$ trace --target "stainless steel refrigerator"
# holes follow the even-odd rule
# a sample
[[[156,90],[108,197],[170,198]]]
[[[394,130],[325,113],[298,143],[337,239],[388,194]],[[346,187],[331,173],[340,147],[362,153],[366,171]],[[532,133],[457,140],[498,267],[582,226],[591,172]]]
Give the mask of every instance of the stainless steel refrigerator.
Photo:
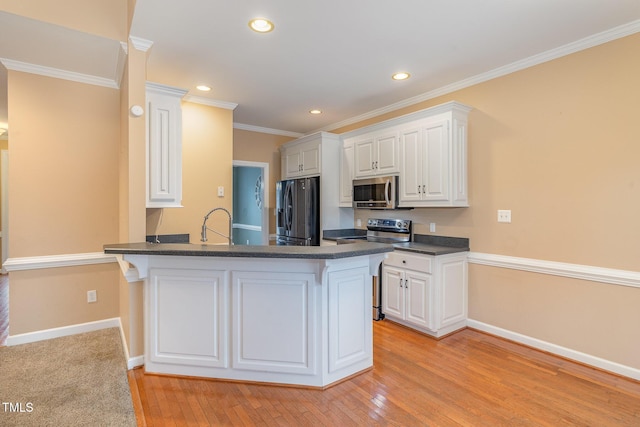
[[[320,182],[319,177],[311,177],[279,181],[276,185],[276,245],[307,246],[319,246],[320,242]]]

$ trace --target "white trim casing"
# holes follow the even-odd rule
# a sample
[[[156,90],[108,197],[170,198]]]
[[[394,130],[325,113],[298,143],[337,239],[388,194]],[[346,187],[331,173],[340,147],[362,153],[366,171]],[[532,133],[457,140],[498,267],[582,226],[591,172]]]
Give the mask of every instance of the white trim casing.
[[[640,287],[640,272],[598,267],[586,265],[574,264],[543,260],[474,252],[469,252],[468,259],[469,263],[512,269],[584,280],[619,285],[635,287]]]
[[[92,253],[64,254],[56,255],[10,258],[6,260],[3,266],[8,272],[15,271],[30,270],[48,268],[64,267],[86,265],[118,262],[117,255],[107,254],[100,252],[94,252]]]
[[[85,74],[66,70],[18,61],[5,58],[0,58],[0,62],[9,70],[17,71],[76,82],[115,89],[119,89],[119,81],[121,76],[117,76],[113,79]],[[124,70],[124,66],[116,63],[116,72],[120,72]],[[120,53],[118,61],[123,62],[126,55]]]

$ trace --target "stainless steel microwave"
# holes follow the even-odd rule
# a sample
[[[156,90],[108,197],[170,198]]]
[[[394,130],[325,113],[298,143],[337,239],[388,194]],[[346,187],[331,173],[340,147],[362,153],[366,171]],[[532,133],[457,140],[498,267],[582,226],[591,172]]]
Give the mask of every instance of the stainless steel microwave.
[[[385,176],[363,179],[359,179],[353,180],[353,207],[357,209],[398,209],[398,197],[399,189],[397,176]]]

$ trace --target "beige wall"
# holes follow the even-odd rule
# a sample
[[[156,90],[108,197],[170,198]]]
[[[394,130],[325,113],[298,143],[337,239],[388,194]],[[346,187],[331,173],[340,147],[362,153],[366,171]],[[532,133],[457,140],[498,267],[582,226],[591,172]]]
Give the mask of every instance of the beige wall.
[[[469,174],[470,208],[418,209],[410,211],[376,212],[375,215],[413,219],[416,233],[428,234],[428,223],[436,222],[436,235],[470,237],[471,251],[635,271],[639,271],[640,237],[640,166],[640,128],[637,124],[640,94],[640,38],[637,34],[474,86],[399,112],[395,116],[455,99],[474,108],[469,117]],[[474,265],[470,269],[470,318],[640,369],[640,289]],[[512,224],[498,224],[497,209],[512,209]],[[356,211],[356,219],[373,216],[371,211]],[[338,132],[359,127],[355,124]]]
[[[117,264],[110,263],[85,266],[52,268],[47,269],[11,272],[9,290],[10,316],[9,327],[11,336],[24,333],[119,317],[118,278],[121,274]],[[96,290],[98,299],[96,303],[87,303],[87,290]]]
[[[116,40],[124,41],[128,40],[128,28],[129,24],[127,17],[136,1],[130,0],[64,0],[60,1],[40,0],[19,1],[11,0],[0,0],[0,10],[33,19],[47,22],[72,29]]]
[[[275,218],[274,214],[275,206],[275,192],[276,182],[280,180],[281,174],[281,161],[279,147],[283,144],[296,138],[236,129],[235,128],[233,140],[233,160],[238,160],[268,163],[270,176],[268,184],[270,189],[269,196],[269,234],[275,234]]]
[[[232,212],[233,171],[232,167],[233,151],[233,111],[184,101],[182,105],[183,129],[183,191],[182,208],[147,209],[147,235],[188,233],[192,243],[200,243],[201,226],[205,215],[214,207],[223,207]],[[206,223],[208,227],[226,235],[228,231],[228,218],[223,212],[215,212]],[[209,243],[227,243],[225,239],[213,233],[208,234]],[[217,197],[218,186],[223,186],[225,191],[224,197]]]
[[[10,258],[100,252],[104,243],[118,241],[118,157],[120,130],[119,109],[120,95],[118,90],[12,71],[8,72],[8,108],[12,134],[9,177],[9,219],[11,226],[9,253]],[[118,316],[118,264],[98,266],[42,269],[25,272],[10,272],[10,335]],[[89,290],[98,290],[98,304],[87,304],[85,294]]]

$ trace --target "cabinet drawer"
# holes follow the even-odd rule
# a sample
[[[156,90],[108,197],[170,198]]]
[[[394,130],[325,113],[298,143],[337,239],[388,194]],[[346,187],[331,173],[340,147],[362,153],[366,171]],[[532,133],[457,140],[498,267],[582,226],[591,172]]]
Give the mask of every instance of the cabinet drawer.
[[[432,256],[412,254],[404,251],[395,251],[388,254],[388,258],[383,261],[385,265],[393,266],[406,269],[428,273],[431,273],[432,269]]]

